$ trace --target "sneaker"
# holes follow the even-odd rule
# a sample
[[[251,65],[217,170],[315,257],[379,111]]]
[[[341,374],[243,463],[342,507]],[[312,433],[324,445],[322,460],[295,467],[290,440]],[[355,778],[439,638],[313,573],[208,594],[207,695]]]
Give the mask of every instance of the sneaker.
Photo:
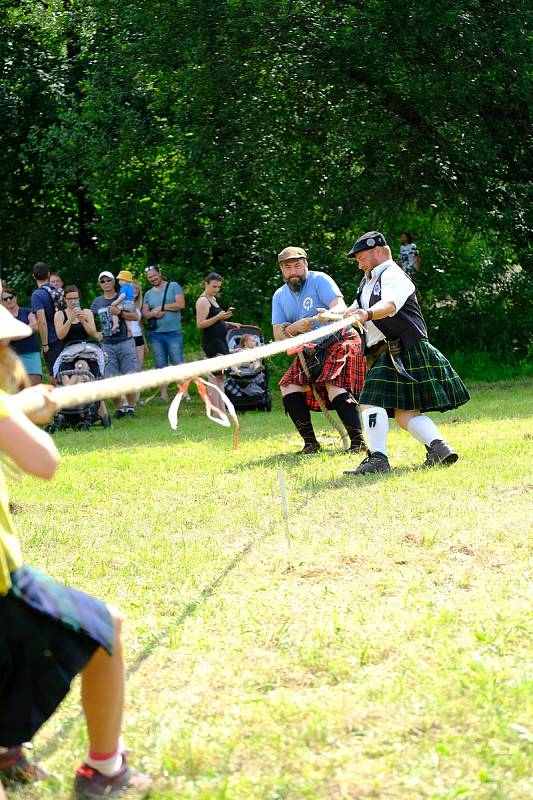
[[[51,777],[51,774],[38,764],[30,762],[26,757],[24,750],[22,746],[15,746],[7,749],[5,753],[0,754],[0,778],[7,783],[17,783],[26,784],[41,780],[45,780]]]
[[[130,418],[135,416],[135,408],[133,407],[127,407],[126,411],[126,415]]]
[[[127,411],[123,408],[117,408],[114,414],[114,418],[116,419],[120,419],[124,417]]]
[[[389,473],[391,469],[387,456],[377,450],[376,452],[369,454],[355,470],[345,470],[342,474],[349,475],[355,475],[377,473]]]
[[[306,443],[302,450],[298,454],[312,454],[321,451],[321,445],[317,442],[312,442],[310,443]]]
[[[346,452],[353,453],[358,453],[367,452],[367,446],[365,441],[362,436],[358,438],[354,438],[351,442],[350,446]]]
[[[72,800],[97,800],[102,797],[109,798],[116,797],[126,793],[129,788],[138,792],[144,790],[141,796],[145,796],[151,785],[151,779],[146,775],[128,767],[125,755],[123,755],[123,763],[119,772],[113,777],[106,777],[90,766],[84,763],[77,770],[73,788]]]
[[[460,456],[444,441],[436,439],[432,441],[427,451],[427,455],[423,465],[425,467],[432,467],[441,464],[450,465],[456,462]]]

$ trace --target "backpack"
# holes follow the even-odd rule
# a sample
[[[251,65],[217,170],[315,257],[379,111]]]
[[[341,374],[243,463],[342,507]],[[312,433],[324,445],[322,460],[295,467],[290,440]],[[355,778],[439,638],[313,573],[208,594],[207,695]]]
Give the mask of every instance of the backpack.
[[[44,285],[39,288],[46,290],[54,306],[54,311],[64,311],[66,308],[66,302],[64,297],[64,293],[63,289],[57,289],[48,285]]]

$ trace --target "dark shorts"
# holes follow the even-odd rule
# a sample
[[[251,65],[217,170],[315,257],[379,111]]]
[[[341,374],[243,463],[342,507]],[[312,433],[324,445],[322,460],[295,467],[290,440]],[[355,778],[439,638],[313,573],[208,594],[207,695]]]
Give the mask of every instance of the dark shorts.
[[[140,336],[135,336],[134,338],[135,346],[138,347],[144,347],[144,338],[141,334]]]
[[[72,680],[87,664],[100,645],[111,654],[114,642],[114,627],[109,611],[104,603],[79,591],[60,585],[47,576],[24,565],[12,574],[12,587],[8,594],[0,597],[0,742],[2,746],[14,746],[29,740],[52,714],[68,692]]]
[[[62,350],[64,346],[64,342],[61,340],[59,340],[50,344],[47,351],[43,351],[43,356],[49,375],[52,376],[53,374],[53,367],[56,360]]]
[[[203,348],[205,353],[208,358],[213,358],[221,355],[225,355],[229,354],[229,348],[226,339],[210,339],[212,340],[203,341]],[[213,372],[212,375],[222,375],[222,372]]]

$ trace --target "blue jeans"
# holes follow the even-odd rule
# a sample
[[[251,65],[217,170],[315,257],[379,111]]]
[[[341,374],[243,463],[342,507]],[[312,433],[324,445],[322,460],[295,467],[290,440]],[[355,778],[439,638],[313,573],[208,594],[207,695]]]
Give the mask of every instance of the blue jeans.
[[[171,365],[175,365],[183,363],[183,339],[181,331],[176,331],[162,332],[152,331],[150,335],[154,361],[156,368],[162,368]]]

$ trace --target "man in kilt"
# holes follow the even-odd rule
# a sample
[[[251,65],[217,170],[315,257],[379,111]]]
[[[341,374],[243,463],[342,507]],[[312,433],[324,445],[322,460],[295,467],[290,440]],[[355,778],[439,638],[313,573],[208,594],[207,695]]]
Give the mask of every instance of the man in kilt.
[[[351,453],[367,449],[362,434],[360,418],[357,407],[357,399],[363,384],[365,369],[360,336],[352,330],[347,329],[316,343],[316,347],[306,348],[301,355],[296,357],[280,382],[284,407],[305,442],[302,453],[309,454],[321,450],[312,425],[310,411],[320,411],[322,407],[336,411],[349,435]],[[340,289],[326,273],[309,270],[306,251],[298,247],[286,247],[277,257],[284,283],[273,295],[272,318],[274,337],[277,341],[303,333],[319,326],[318,313],[320,309],[333,309],[342,314],[346,308]]]
[[[458,454],[444,441],[438,428],[425,412],[444,411],[458,407],[470,400],[467,389],[448,361],[428,340],[427,331],[412,281],[391,258],[391,252],[383,235],[377,231],[371,231],[358,238],[347,257],[355,259],[360,270],[364,273],[355,302],[346,313],[352,314],[365,326],[366,350],[368,370],[359,400],[368,447],[368,455],[355,470],[346,471],[346,474],[363,474],[390,471],[387,449],[388,417],[394,417],[399,425],[426,447],[427,453],[424,466],[429,467],[441,464],[451,464],[458,460]]]

